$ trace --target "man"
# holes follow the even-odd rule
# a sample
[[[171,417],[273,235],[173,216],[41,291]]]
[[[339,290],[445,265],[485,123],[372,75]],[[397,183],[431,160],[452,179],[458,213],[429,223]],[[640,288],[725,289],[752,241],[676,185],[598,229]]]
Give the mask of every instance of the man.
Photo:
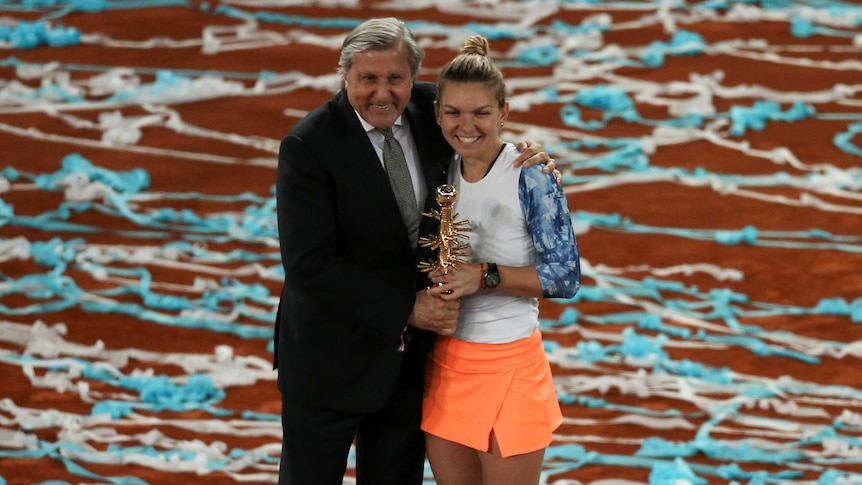
[[[351,32],[344,41],[339,66],[343,81],[342,90],[299,122],[281,143],[277,182],[278,224],[285,281],[276,322],[276,364],[282,400],[283,446],[279,484],[286,485],[341,485],[351,443],[356,439],[356,472],[358,485],[421,485],[424,466],[424,445],[420,425],[424,358],[430,331],[451,336],[457,323],[458,301],[446,302],[425,292],[426,279],[417,269],[417,262],[431,257],[416,248],[415,236],[435,233],[435,220],[403,215],[383,163],[392,144],[378,129],[392,128],[410,173],[411,197],[425,212],[435,207],[434,189],[447,180],[443,169],[452,153],[434,120],[434,84],[414,82],[425,54],[402,22],[390,17],[366,21]],[[527,148],[519,160],[529,166],[547,159],[547,154],[534,145]],[[414,222],[422,222],[417,232]]]

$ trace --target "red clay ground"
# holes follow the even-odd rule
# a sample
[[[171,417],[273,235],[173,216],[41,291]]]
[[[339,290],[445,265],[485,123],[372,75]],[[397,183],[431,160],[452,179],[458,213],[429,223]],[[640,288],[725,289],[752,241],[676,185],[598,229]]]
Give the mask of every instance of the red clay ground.
[[[0,76],[0,168],[11,187],[0,195],[0,274],[2,404],[0,408],[0,475],[9,485],[56,481],[72,483],[274,483],[280,439],[279,406],[267,337],[279,287],[271,198],[278,142],[302,114],[329,98],[332,84],[313,80],[334,73],[341,38],[357,20],[392,14],[411,21],[428,54],[421,78],[429,81],[463,39],[481,27],[505,32],[491,43],[516,96],[554,86],[559,99],[538,98],[524,111],[513,110],[506,138],[542,141],[564,171],[584,268],[583,290],[575,302],[542,302],[544,327],[566,420],[546,459],[547,483],[590,483],[604,478],[666,484],[685,474],[685,462],[708,483],[755,483],[757,479],[824,480],[862,470],[854,461],[861,431],[858,342],[862,336],[862,253],[859,157],[835,145],[842,132],[858,148],[862,77],[860,49],[847,36],[791,36],[789,19],[806,11],[785,9],[746,22],[721,9],[710,16],[676,10],[664,17],[650,1],[637,11],[606,4],[604,12],[570,3],[465,2],[459,11],[430,8],[391,10],[381,1],[327,8],[325,1],[295,7],[236,2],[232,8],[258,14],[257,33],[266,32],[270,41],[208,54],[199,42],[213,26],[238,26],[244,22],[204,4],[68,13],[51,25],[78,28],[85,42],[67,47],[6,48]],[[169,376],[180,386],[191,374],[210,374],[224,394],[211,407],[234,412],[223,417],[189,396],[180,410],[141,408],[125,419],[93,422],[89,416],[98,401],[141,402],[141,395],[119,378]],[[151,182],[140,191],[157,198],[93,199],[90,206],[73,206],[65,220],[63,184],[40,186],[71,152],[117,175],[142,168]],[[615,119],[593,132],[565,124],[559,114],[576,93],[601,84],[624,89],[645,123]],[[650,167],[605,169],[589,164],[608,152],[606,146],[565,148],[577,140],[639,138],[658,141],[656,151],[642,154]],[[770,119],[736,137],[729,132],[759,100],[776,100],[785,114],[797,100],[815,108],[818,115],[800,120]],[[638,63],[639,53],[656,40],[670,45],[674,28],[699,34],[708,50],[690,55],[669,55],[652,69]],[[697,87],[715,112],[694,128],[669,135],[670,103],[693,98]],[[129,69],[127,94],[154,87],[151,98],[110,105],[93,80],[113,67]],[[574,27],[598,12],[610,15],[614,26],[586,61]],[[140,128],[140,140],[127,145],[104,143],[100,117],[115,112]],[[165,98],[166,84],[151,86],[159,69],[199,80],[208,72],[222,82],[179,91],[181,98]],[[514,60],[526,46],[555,46],[561,57],[548,65],[526,66]],[[210,303],[230,287],[236,293],[203,313],[182,312],[154,294]],[[89,104],[37,96],[32,89],[72,85]],[[154,211],[172,208],[179,213],[155,238],[125,231],[147,231]],[[195,235],[194,227],[224,215],[249,224],[245,232],[223,228]],[[47,14],[0,5],[0,27]],[[636,454],[647,437],[677,444],[665,457]],[[174,260],[158,250],[174,241],[197,245]],[[207,253],[232,254],[236,249],[262,260],[207,261]],[[601,121],[603,111],[578,103],[584,121]],[[621,216],[631,224],[604,224],[586,215]],[[56,238],[67,246],[38,254],[39,244]],[[535,35],[514,40],[504,34],[537,27]],[[265,71],[286,78],[257,84],[254,78]],[[734,14],[763,12],[757,6],[736,4]],[[605,358],[588,363],[588,340]],[[144,268],[150,291],[135,292]],[[638,321],[664,324],[662,328],[635,328]],[[34,254],[64,255],[56,260],[36,260]],[[186,101],[182,96],[203,93],[211,98]],[[96,229],[60,227],[61,220]],[[678,456],[675,472],[659,473]],[[419,20],[442,24],[428,32]],[[106,279],[94,264],[117,273]],[[244,339],[235,324],[256,334]],[[229,346],[234,357],[215,358]],[[245,192],[259,199],[230,199]],[[221,321],[232,332],[211,329]],[[635,157],[611,158],[625,165]]]

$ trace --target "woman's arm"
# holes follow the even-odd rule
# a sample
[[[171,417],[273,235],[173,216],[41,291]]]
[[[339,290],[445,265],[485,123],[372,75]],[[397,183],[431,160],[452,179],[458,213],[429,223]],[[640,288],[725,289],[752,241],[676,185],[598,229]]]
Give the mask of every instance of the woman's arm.
[[[541,262],[535,269],[542,288],[542,298],[572,298],[580,287],[580,269],[578,248],[572,225],[567,199],[561,187],[548,175],[536,170],[522,170],[520,184],[520,198],[531,237]]]
[[[498,265],[500,282],[496,289],[514,295],[550,298],[572,298],[580,286],[580,270],[578,250],[565,194],[551,175],[543,173],[540,169],[522,169],[519,184],[519,199],[535,249],[541,261],[540,265],[519,267]],[[439,296],[445,300],[456,299],[476,292],[484,287],[483,276],[486,269],[485,263],[460,264],[458,269],[445,275],[438,272],[431,275],[432,281],[438,285],[430,289],[429,293]]]

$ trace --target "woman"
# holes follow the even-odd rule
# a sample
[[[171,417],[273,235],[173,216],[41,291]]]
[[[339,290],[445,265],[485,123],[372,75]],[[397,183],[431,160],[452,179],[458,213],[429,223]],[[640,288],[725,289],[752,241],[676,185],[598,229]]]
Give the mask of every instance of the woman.
[[[432,273],[433,287],[428,291],[444,299],[461,299],[458,326],[453,337],[438,336],[430,359],[424,400],[422,429],[426,432],[427,454],[438,485],[525,485],[539,482],[544,452],[562,419],[538,326],[538,298],[571,298],[580,286],[579,258],[566,198],[553,177],[535,168],[517,169],[510,162],[518,153],[513,145],[502,142],[499,136],[509,111],[502,74],[487,55],[490,46],[484,37],[474,36],[464,43],[460,54],[444,67],[438,79],[436,116],[444,136],[456,152],[449,169],[449,181],[458,191],[453,213],[469,221],[470,231],[463,234],[468,238],[471,262],[443,272]]]

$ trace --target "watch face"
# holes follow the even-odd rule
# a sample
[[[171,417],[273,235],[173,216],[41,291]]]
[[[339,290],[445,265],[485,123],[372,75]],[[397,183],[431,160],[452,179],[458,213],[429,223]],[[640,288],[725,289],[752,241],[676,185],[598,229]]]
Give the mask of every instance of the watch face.
[[[500,278],[499,273],[495,272],[487,274],[484,279],[485,286],[491,288],[496,287],[500,282]]]

